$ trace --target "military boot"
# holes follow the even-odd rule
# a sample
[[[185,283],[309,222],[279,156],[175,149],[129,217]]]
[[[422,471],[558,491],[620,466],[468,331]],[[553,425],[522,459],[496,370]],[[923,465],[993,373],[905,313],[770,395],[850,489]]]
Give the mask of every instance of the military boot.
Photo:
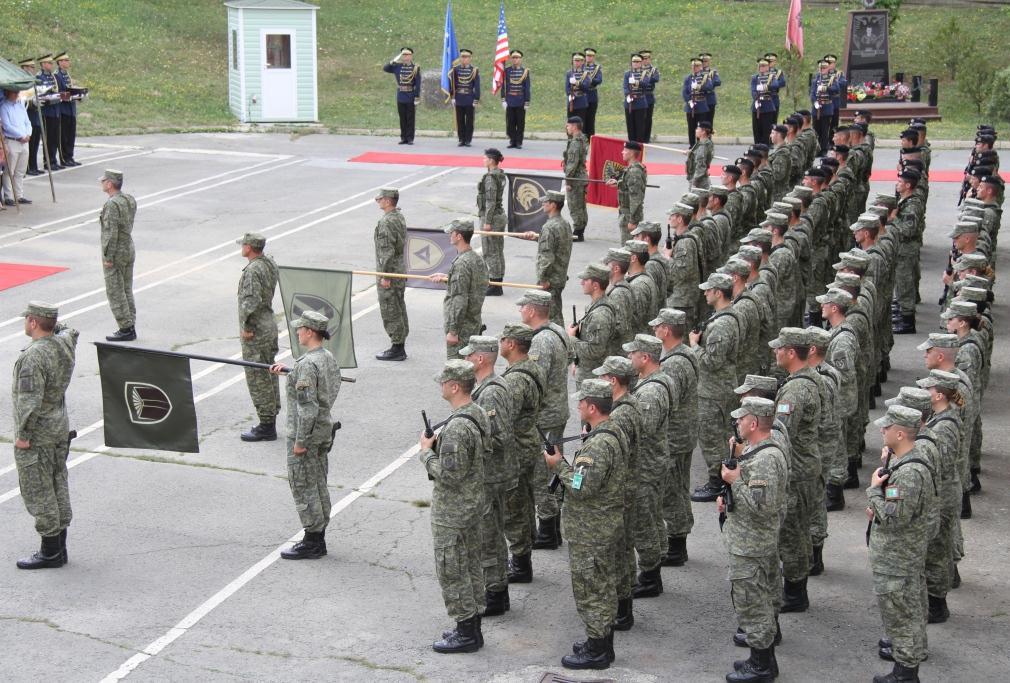
[[[106,340],[110,342],[118,342],[133,341],[137,339],[136,331],[134,326],[127,328],[121,328],[111,335],[106,336]]]
[[[640,572],[636,583],[632,590],[632,597],[635,599],[653,597],[659,596],[663,591],[663,585],[661,573],[661,566],[658,566],[653,569]]]
[[[690,498],[692,502],[714,502],[722,492],[723,484],[722,480],[717,477],[710,476],[706,483],[696,488],[692,493]]]
[[[507,586],[502,591],[486,591],[486,607],[483,616],[493,617],[501,615],[510,610],[510,600]]]
[[[557,536],[557,531],[556,516],[550,518],[540,519],[538,529],[537,535],[533,543],[533,549],[557,549],[559,544]]]
[[[878,640],[878,655],[882,660],[894,662],[893,658],[892,643],[891,639],[885,636]]]
[[[980,483],[979,476],[981,472],[981,468],[971,468],[970,473],[970,478],[971,484],[969,490],[970,493],[976,493],[980,492],[982,488]]]
[[[751,655],[748,659],[740,662],[741,666],[737,668],[734,662],[734,671],[726,675],[726,682],[731,683],[770,683],[777,675],[777,670],[772,669],[773,657],[773,648],[760,649],[750,648]]]
[[[64,565],[60,535],[41,537],[41,542],[40,549],[28,558],[19,559],[16,564],[19,569],[25,569],[29,570],[47,568],[58,568]]]
[[[937,623],[945,623],[949,617],[949,611],[947,606],[945,597],[937,597],[932,595],[928,595],[928,623],[932,624]]]
[[[918,670],[918,666],[914,667],[907,667],[895,661],[893,670],[886,674],[874,676],[873,683],[919,683]]]
[[[739,647],[749,647],[747,642],[746,633],[739,627],[733,637],[733,644]],[[782,634],[778,620],[776,617],[776,633],[773,642],[773,646],[777,646],[781,644],[782,640]],[[735,663],[734,667],[738,668]],[[741,665],[743,660],[740,661]]]
[[[892,325],[892,333],[898,335],[916,334],[915,312],[911,314],[902,314],[900,320]]]
[[[563,541],[561,529],[561,514],[555,517],[555,531],[558,545],[560,546]]]
[[[584,234],[584,230],[582,231],[573,231],[573,242],[584,242],[585,240]]]
[[[404,344],[400,343],[401,344],[392,344],[390,348],[376,355],[375,358],[381,361],[403,361],[407,359],[407,356],[405,352]]]
[[[489,285],[486,290],[485,296],[503,296],[503,290],[500,285]]]
[[[273,441],[277,439],[277,436],[275,423],[271,422],[270,423],[260,422],[247,432],[243,432],[240,436],[241,440],[246,442]]]
[[[958,568],[956,563],[954,563],[952,574],[951,585],[951,589],[958,589],[961,585],[961,578],[959,574]]]
[[[321,533],[305,531],[302,541],[297,542],[289,549],[281,551],[280,555],[282,559],[292,560],[311,559],[318,559],[322,557],[326,554],[325,542]]]
[[[972,519],[972,508],[970,494],[967,490],[962,495],[962,499],[960,515],[960,519]]]
[[[524,555],[513,555],[510,559],[508,565],[508,572],[507,576],[509,584],[531,583],[533,576],[532,570],[531,553]]]
[[[477,637],[478,627],[477,615],[456,623],[456,628],[451,631],[440,640],[433,643],[432,648],[435,652],[446,654],[465,653],[476,652],[480,647]]]
[[[475,634],[478,645],[478,649],[484,646],[484,641],[481,628],[481,622],[482,618],[480,614],[475,617],[476,621],[476,627]],[[443,640],[449,638],[456,630],[455,628],[453,629],[444,630],[441,635]]]
[[[607,638],[588,638],[578,652],[570,655],[565,655],[562,659],[562,664],[565,668],[574,669],[594,669],[598,670],[609,668],[611,660],[608,650],[608,643]]]
[[[830,512],[843,510],[845,506],[844,494],[842,485],[834,484],[826,484],[825,497],[826,510]]]
[[[67,548],[67,533],[68,531],[65,527],[60,533],[60,541],[62,557],[64,564],[69,563],[69,558]]]
[[[822,574],[824,570],[823,557],[823,545],[812,545],[812,553],[810,561],[810,568],[808,572],[808,576],[818,576]]]
[[[858,470],[859,464],[857,461],[849,461],[847,467],[847,477],[845,481],[842,485],[842,489],[854,489],[859,488]]]
[[[668,536],[668,548],[667,552],[662,559],[662,566],[666,566],[679,567],[684,565],[688,559],[688,555],[686,547],[686,536]]]
[[[795,582],[784,579],[783,598],[780,613],[801,612],[805,612],[809,606],[809,601],[806,588],[807,578]]]
[[[633,598],[628,598],[618,599],[617,615],[614,624],[613,629],[619,631],[627,631],[631,629],[634,623],[633,606]]]

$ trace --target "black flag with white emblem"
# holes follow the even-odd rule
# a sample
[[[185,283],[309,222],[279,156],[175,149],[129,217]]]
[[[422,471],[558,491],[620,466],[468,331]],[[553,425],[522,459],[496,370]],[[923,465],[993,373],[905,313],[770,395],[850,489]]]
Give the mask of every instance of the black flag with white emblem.
[[[563,191],[563,178],[558,176],[507,174],[509,182],[508,232],[540,231],[548,217],[543,207],[547,191]]]

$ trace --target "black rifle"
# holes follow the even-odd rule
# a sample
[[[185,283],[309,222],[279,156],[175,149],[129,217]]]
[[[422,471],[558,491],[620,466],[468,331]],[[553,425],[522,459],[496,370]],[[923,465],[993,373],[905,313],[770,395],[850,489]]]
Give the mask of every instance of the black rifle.
[[[667,250],[672,250],[674,245],[674,241],[671,234],[671,229],[669,225],[667,227],[667,237],[665,243]]]
[[[945,270],[945,274],[948,276],[953,276],[953,263],[961,256],[956,246],[952,245],[950,252],[948,254],[948,258]],[[950,287],[950,285],[945,285],[943,292],[938,301],[938,305],[943,309],[945,304]]]
[[[561,442],[551,442],[549,434],[545,434],[541,428],[537,425],[537,430],[542,440],[545,452],[550,455],[554,455],[557,453],[556,444]],[[548,487],[549,492],[553,494],[561,483],[560,477],[555,472],[552,476],[549,482]]]
[[[970,180],[968,176],[973,170],[977,163],[977,155],[975,150],[973,149],[970,155],[969,163],[965,169],[965,178],[963,178],[959,199],[957,204],[959,207],[970,191]]]
[[[336,421],[331,428],[331,438],[329,443],[325,451],[326,454],[329,454],[335,442],[335,438],[336,432],[342,428],[342,425],[340,421]]]
[[[891,459],[894,454],[894,450],[888,447],[886,458],[883,467],[877,471],[881,477],[888,475],[892,472],[889,467]],[[869,546],[872,527],[875,520],[873,519],[868,521],[866,532],[866,544]]]
[[[707,319],[703,321],[699,321],[693,329],[693,331],[699,334],[703,335],[708,323]]]
[[[736,508],[731,485],[724,482],[722,488],[721,495],[723,499],[723,512],[719,512],[719,521],[720,531],[722,530],[727,517],[727,513],[733,512]],[[733,425],[734,431],[733,442],[730,446],[729,453],[729,458],[721,462],[728,470],[735,470],[738,466],[738,461],[735,455],[735,445],[743,443],[738,431],[737,423],[734,419]]]
[[[421,412],[422,419],[424,426],[424,434],[425,438],[431,438],[435,436],[434,431],[424,409]],[[437,450],[437,442],[432,444],[432,448]],[[434,479],[429,473],[428,479],[433,481]]]

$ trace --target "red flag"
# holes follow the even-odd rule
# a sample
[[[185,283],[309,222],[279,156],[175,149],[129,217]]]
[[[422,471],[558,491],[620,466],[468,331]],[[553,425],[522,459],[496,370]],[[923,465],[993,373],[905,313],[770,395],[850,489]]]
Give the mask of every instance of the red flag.
[[[788,52],[792,47],[796,49],[798,56],[802,57],[803,53],[803,28],[801,15],[802,9],[802,0],[791,0],[787,23],[786,38],[785,45]]]
[[[594,135],[591,139],[589,163],[589,178],[595,180],[605,180],[612,177],[625,168],[622,153],[625,141],[624,139],[608,137],[600,135]],[[618,207],[617,194],[617,189],[602,183],[590,183],[587,192],[587,202],[593,204],[612,207]],[[642,159],[644,163],[644,151]]]

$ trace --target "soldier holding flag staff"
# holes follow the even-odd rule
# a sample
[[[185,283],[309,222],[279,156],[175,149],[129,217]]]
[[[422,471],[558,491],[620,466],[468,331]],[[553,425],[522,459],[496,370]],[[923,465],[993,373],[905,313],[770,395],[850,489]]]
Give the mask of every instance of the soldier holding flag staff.
[[[473,135],[475,112],[475,107],[479,104],[480,96],[480,77],[478,67],[471,65],[472,51],[463,48],[459,53],[458,63],[449,70],[450,97],[455,111],[458,140],[458,146],[470,147]]]
[[[508,148],[521,148],[524,137],[526,111],[529,107],[531,96],[531,82],[529,70],[522,65],[523,52],[514,49],[510,54],[511,60],[511,65],[504,68],[504,83],[501,89],[502,103],[506,113],[506,131],[510,141]]]

